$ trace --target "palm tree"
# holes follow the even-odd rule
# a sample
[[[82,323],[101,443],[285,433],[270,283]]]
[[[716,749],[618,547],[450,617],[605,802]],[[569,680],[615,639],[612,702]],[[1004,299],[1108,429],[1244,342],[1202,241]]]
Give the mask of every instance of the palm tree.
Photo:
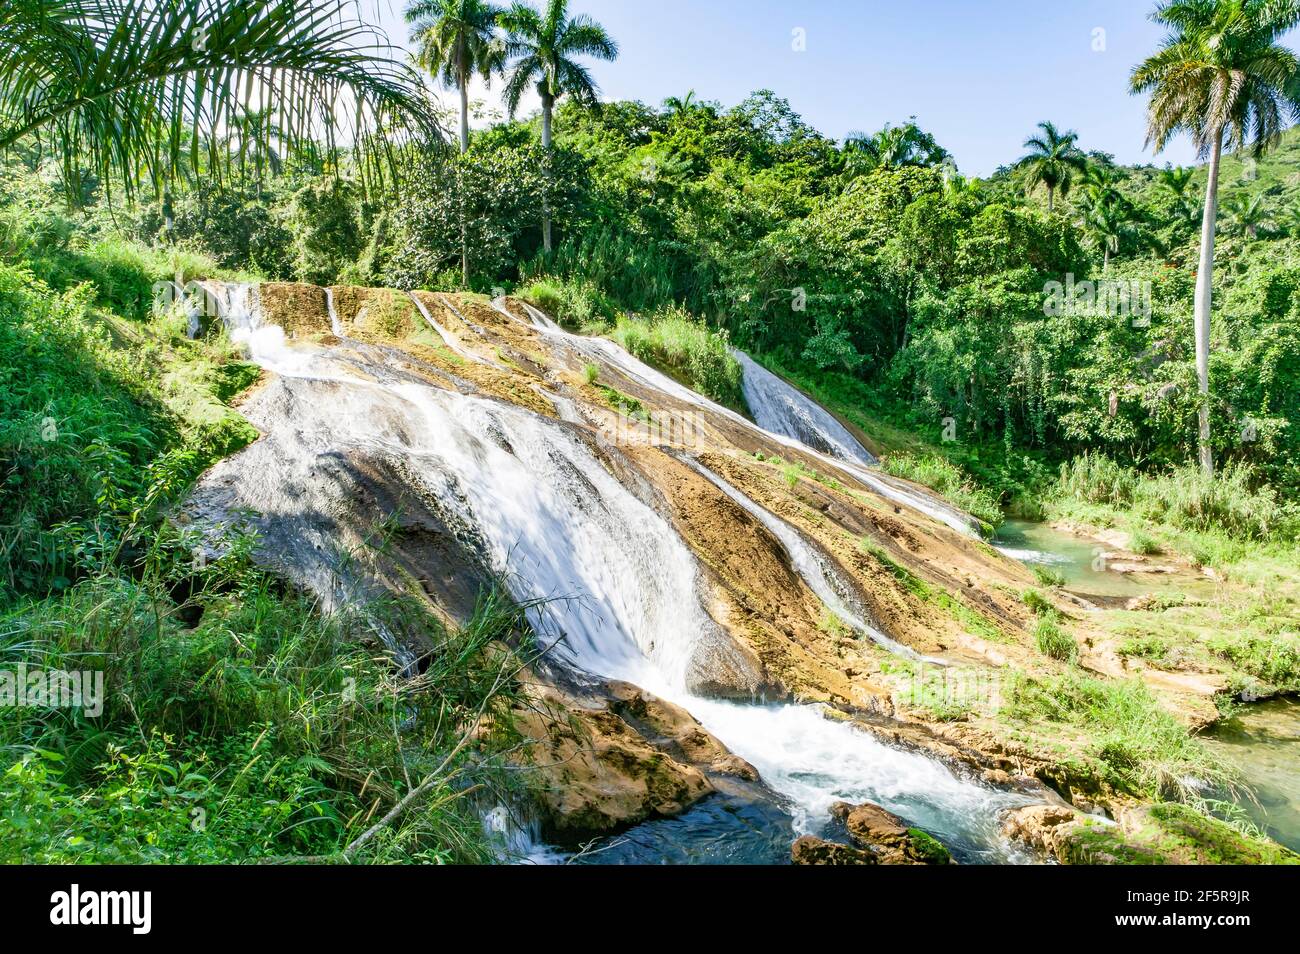
[[[1268,224],[1268,213],[1261,194],[1250,195],[1239,193],[1224,203],[1224,209],[1226,222],[1230,230],[1253,240],[1257,237],[1259,228]]]
[[[446,86],[458,89],[460,100],[460,151],[465,154],[469,147],[469,111],[468,88],[473,75],[478,74],[487,82],[504,67],[505,46],[496,38],[497,22],[503,10],[483,0],[413,0],[405,9],[406,21],[412,25],[411,40],[417,47],[416,61],[420,66],[439,78]]]
[[[1223,148],[1251,149],[1257,157],[1278,140],[1287,115],[1300,119],[1300,67],[1295,54],[1275,41],[1300,21],[1300,3],[1295,0],[1171,0],[1158,6],[1151,19],[1171,31],[1159,50],[1133,70],[1131,92],[1149,94],[1147,141],[1159,152],[1178,133],[1188,132],[1202,157],[1209,157],[1195,303],[1195,328],[1199,393],[1199,458],[1204,472],[1213,473],[1210,425],[1209,376],[1209,344],[1218,182]]]
[[[377,130],[404,125],[425,136],[438,134],[437,116],[421,94],[418,74],[387,53],[391,49],[381,35],[351,17],[352,0],[320,0],[309,5],[292,0],[6,0],[0,10],[0,152],[29,137],[48,147],[62,159],[69,194],[77,195],[82,171],[88,168],[105,183],[118,180],[129,195],[145,179],[160,191],[179,175],[183,162],[196,168],[202,155],[213,173],[234,165],[234,143],[224,142],[220,132],[230,118],[250,109],[264,110],[266,118],[245,130],[265,154],[276,139],[295,147],[319,138],[330,148],[344,140],[362,150]],[[250,140],[242,137],[240,150],[252,149]]]
[[[695,90],[691,89],[682,97],[671,96],[665,99],[663,103],[666,110],[674,117],[679,118],[685,116],[698,107],[695,97]]]
[[[586,67],[576,61],[576,57],[586,55],[609,61],[618,55],[618,46],[601,25],[585,14],[568,15],[568,0],[547,0],[545,11],[518,2],[499,18],[508,35],[507,52],[515,61],[505,89],[505,99],[510,115],[514,115],[525,91],[535,84],[542,106],[542,147],[549,154],[552,147],[552,124],[554,105],[566,93],[579,102],[590,105],[597,101],[598,87]],[[547,201],[543,209],[543,247],[548,254],[552,248],[550,207]]]
[[[1024,146],[1032,151],[1017,163],[1029,170],[1028,184],[1031,190],[1040,184],[1047,188],[1049,199],[1049,211],[1054,210],[1054,200],[1058,190],[1063,198],[1068,194],[1073,184],[1075,173],[1084,171],[1087,162],[1086,157],[1077,145],[1078,135],[1075,131],[1060,132],[1053,123],[1045,121],[1038,124],[1041,133],[1026,139]]]
[[[855,176],[880,168],[929,167],[938,166],[950,160],[950,154],[937,144],[933,136],[920,128],[913,119],[899,126],[888,124],[870,136],[860,132],[850,133],[846,139],[844,148],[846,164],[851,175]]]
[[[1107,201],[1091,206],[1084,215],[1082,226],[1085,234],[1092,243],[1103,250],[1103,274],[1108,274],[1111,257],[1119,252],[1123,240],[1132,233],[1133,229],[1130,218],[1130,210],[1126,203],[1122,202]]]
[[[1183,219],[1192,219],[1201,210],[1188,194],[1192,178],[1195,172],[1194,167],[1186,167],[1169,165],[1159,171],[1157,181],[1160,187],[1171,200],[1174,214]]]

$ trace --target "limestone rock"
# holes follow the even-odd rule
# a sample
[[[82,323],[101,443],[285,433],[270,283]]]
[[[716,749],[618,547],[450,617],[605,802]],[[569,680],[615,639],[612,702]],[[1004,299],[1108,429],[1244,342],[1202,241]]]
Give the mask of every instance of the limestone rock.
[[[903,819],[872,803],[866,803],[856,806],[846,802],[839,802],[831,807],[831,816],[843,822],[853,842],[860,847],[873,853],[880,864],[953,864],[950,853],[936,839],[919,829],[909,827]]]
[[[792,863],[796,865],[815,866],[841,866],[874,865],[879,863],[876,855],[871,851],[806,835],[797,839],[793,844],[791,854]]]

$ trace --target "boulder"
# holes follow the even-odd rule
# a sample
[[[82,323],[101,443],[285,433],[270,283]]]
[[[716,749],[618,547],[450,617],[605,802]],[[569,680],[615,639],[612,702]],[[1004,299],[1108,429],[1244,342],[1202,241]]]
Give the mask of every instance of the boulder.
[[[880,864],[950,864],[954,861],[946,848],[934,838],[920,829],[909,827],[903,819],[872,803],[857,805],[839,801],[830,808],[832,816],[844,824],[852,841],[858,846],[873,853]]]
[[[835,866],[874,865],[879,863],[876,855],[871,851],[806,835],[797,839],[793,844],[791,854],[792,863],[796,865],[815,866]]]

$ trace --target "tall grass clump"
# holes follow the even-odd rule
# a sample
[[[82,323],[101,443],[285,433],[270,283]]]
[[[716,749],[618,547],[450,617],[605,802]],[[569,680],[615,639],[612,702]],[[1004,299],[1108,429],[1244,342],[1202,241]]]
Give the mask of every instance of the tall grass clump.
[[[678,306],[672,306],[660,310],[647,319],[621,317],[610,336],[635,357],[664,369],[705,396],[735,409],[744,409],[741,366],[730,353],[726,330],[713,330]]]
[[[881,467],[886,473],[929,487],[945,497],[956,506],[996,529],[1003,519],[1003,514],[996,497],[986,489],[977,485],[962,468],[939,454],[916,454],[901,452],[887,455],[881,460]]]
[[[1286,511],[1273,487],[1262,484],[1251,464],[1231,461],[1209,476],[1195,465],[1181,466],[1160,474],[1147,475],[1121,465],[1101,453],[1086,453],[1062,465],[1055,491],[1061,496],[1082,502],[1132,510],[1140,517],[1181,529],[1202,532],[1218,531],[1238,539],[1268,539],[1284,525]]]
[[[1078,645],[1075,639],[1067,632],[1063,630],[1051,615],[1041,615],[1034,625],[1034,637],[1036,646],[1039,652],[1048,657],[1062,662],[1073,663],[1078,658]]]
[[[617,310],[594,283],[581,279],[567,280],[543,275],[520,289],[517,294],[531,304],[550,315],[561,325],[573,330],[588,334],[602,333]]]

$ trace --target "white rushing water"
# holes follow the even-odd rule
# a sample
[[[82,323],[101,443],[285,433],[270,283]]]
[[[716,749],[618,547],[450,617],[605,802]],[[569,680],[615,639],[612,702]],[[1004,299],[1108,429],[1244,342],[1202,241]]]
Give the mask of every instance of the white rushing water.
[[[884,745],[865,732],[823,717],[815,706],[723,703],[691,692],[692,676],[727,639],[704,609],[701,576],[695,558],[670,523],[611,474],[571,427],[511,405],[374,374],[363,378],[348,371],[367,352],[347,344],[332,348],[288,344],[280,327],[262,325],[255,289],[223,296],[223,315],[234,339],[246,342],[253,359],[307,391],[299,405],[310,409],[295,423],[295,439],[321,453],[353,448],[399,456],[421,492],[432,495],[476,533],[492,567],[501,573],[516,600],[535,604],[529,613],[542,639],[563,635],[553,652],[572,665],[598,675],[628,680],[687,708],[730,749],[756,766],[770,786],[788,800],[798,831],[819,831],[834,800],[875,801],[978,857],[1004,858],[1006,848],[996,833],[996,812],[1021,798],[963,780],[934,759]],[[833,573],[793,529],[711,474],[709,478],[774,531],[809,586],[846,624],[892,644],[850,606]]]
[[[731,352],[742,368],[742,389],[747,404],[757,424],[767,431],[791,437],[816,450],[847,462],[869,465],[877,463],[876,458],[827,410],[794,387],[756,362],[741,350],[733,348]]]
[[[718,487],[731,499],[756,518],[776,536],[785,549],[795,570],[831,613],[852,630],[868,637],[891,652],[914,661],[946,665],[942,660],[923,656],[890,638],[866,620],[866,612],[860,607],[850,608],[851,589],[827,559],[810,545],[796,529],[742,493],[723,478],[696,461],[688,459],[687,463]]]
[[[641,361],[608,339],[578,335],[566,331],[544,314],[525,302],[521,302],[528,314],[531,326],[548,338],[565,344],[588,359],[602,361],[643,386],[656,390],[697,408],[719,415],[776,443],[800,450],[847,474],[864,486],[889,500],[930,517],[963,534],[977,535],[976,523],[971,517],[936,497],[898,485],[860,461],[837,458],[818,450],[787,434],[768,430],[762,426],[688,388],[667,375]],[[492,305],[503,315],[519,321],[498,298]]]

